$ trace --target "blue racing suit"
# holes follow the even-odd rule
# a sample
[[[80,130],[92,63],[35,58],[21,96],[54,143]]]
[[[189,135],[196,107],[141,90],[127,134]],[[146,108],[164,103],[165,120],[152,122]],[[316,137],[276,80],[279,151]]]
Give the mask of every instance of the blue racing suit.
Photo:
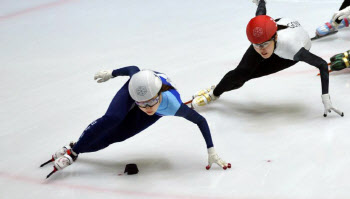
[[[84,131],[73,148],[74,152],[78,153],[94,152],[105,148],[111,144],[117,142],[121,142],[137,134],[150,126],[163,116],[176,116],[183,117],[192,122],[198,125],[206,142],[207,148],[213,147],[210,131],[207,123],[204,117],[203,117],[195,111],[191,109],[186,105],[182,103],[179,93],[174,89],[169,90],[161,93],[162,97],[159,107],[154,115],[150,116],[143,112],[136,104],[129,94],[128,88],[129,80],[128,80],[117,93],[110,104],[105,114],[100,118],[91,123]],[[117,69],[112,72],[112,77],[123,76],[128,76],[130,77],[141,70],[136,66],[129,66],[123,68]],[[155,72],[161,79],[163,84],[172,85],[165,74]]]

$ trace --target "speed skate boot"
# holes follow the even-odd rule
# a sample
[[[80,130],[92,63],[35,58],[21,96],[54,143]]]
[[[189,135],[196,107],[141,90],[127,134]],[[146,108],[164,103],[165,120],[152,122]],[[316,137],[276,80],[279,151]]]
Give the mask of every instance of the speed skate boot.
[[[344,18],[341,22],[338,27],[335,27],[333,21],[332,23],[332,19],[330,22],[326,22],[326,23],[320,26],[316,29],[316,35],[320,37],[321,37],[332,34],[336,33],[338,29],[341,29],[345,27],[349,27],[349,18]]]
[[[52,156],[52,158],[46,162],[41,165],[40,167],[42,167],[51,162],[53,162],[60,157],[64,156],[67,152],[67,150],[68,150],[72,149],[75,144],[75,142],[71,141],[69,144],[69,145],[64,146],[56,151]]]
[[[73,151],[72,149],[68,149],[64,155],[55,160],[53,168],[53,171],[46,177],[48,178],[54,173],[59,170],[61,170],[67,167],[72,164],[78,158],[78,154]]]
[[[347,51],[343,52],[345,53],[339,53],[335,55],[330,58],[331,63],[336,61],[337,60],[342,60],[344,58],[349,59],[350,57],[350,50]]]
[[[192,97],[193,99],[199,96],[201,96],[208,93],[212,90],[214,90],[215,86],[214,84],[213,86],[212,86],[209,88],[203,89],[195,93]]]
[[[212,88],[203,89],[199,91],[194,95],[193,94],[193,99],[191,105],[193,109],[197,108],[201,106],[204,106],[214,101],[219,98],[213,94],[213,92],[215,88],[215,86],[210,87]]]

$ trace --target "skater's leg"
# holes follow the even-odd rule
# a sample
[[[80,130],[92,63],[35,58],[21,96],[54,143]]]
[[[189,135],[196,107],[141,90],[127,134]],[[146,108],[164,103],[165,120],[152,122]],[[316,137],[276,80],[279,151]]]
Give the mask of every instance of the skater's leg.
[[[157,121],[161,117],[157,115],[149,116],[143,112],[137,107],[133,107],[123,121],[115,128],[109,130],[107,133],[98,135],[94,138],[94,140],[89,142],[89,143],[84,145],[82,142],[78,148],[74,147],[73,151],[77,150],[77,154],[78,153],[94,152],[105,148],[111,144],[116,142],[120,142],[125,140],[137,134],[151,125]],[[82,140],[85,135],[79,140]]]
[[[105,115],[91,123],[84,131],[75,145],[73,149],[76,153],[86,152],[87,148],[97,142],[102,138],[108,135],[111,129],[116,129],[119,125],[124,119],[134,104],[134,102],[131,98],[128,92],[128,81],[118,92],[115,96],[110,104],[108,109]]]

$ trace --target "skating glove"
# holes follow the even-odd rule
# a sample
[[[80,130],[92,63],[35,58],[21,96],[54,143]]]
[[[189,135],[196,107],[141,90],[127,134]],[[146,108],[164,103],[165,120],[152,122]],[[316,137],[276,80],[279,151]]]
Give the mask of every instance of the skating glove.
[[[98,72],[97,72],[94,77],[94,80],[97,80],[98,83],[101,83],[107,81],[111,78],[113,77],[112,74],[113,70],[102,70]]]
[[[207,165],[206,169],[209,170],[214,162],[215,163],[217,164],[225,170],[228,168],[231,168],[231,164],[229,163],[227,163],[218,156],[214,148],[215,147],[210,147],[212,148],[208,148],[208,167]]]
[[[324,105],[325,110],[324,111],[324,117],[327,117],[327,113],[330,113],[332,110],[338,114],[343,117],[344,115],[344,113],[337,109],[333,107],[331,102],[329,94],[324,94],[321,96],[322,100],[322,101]]]

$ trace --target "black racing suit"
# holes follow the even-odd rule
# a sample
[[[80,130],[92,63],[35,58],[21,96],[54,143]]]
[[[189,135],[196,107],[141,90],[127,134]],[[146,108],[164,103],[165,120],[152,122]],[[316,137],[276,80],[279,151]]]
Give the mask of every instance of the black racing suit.
[[[215,96],[219,96],[223,93],[232,90],[237,89],[244,85],[244,83],[252,79],[272,74],[285,69],[295,64],[299,61],[303,61],[320,69],[322,89],[322,94],[328,94],[329,80],[328,66],[326,61],[319,57],[311,53],[307,50],[305,48],[301,48],[292,60],[286,59],[280,57],[274,53],[269,58],[265,59],[258,53],[257,53],[252,45],[251,45],[246,52],[243,57],[239,64],[235,69],[228,72],[222,79],[216,87],[213,92]],[[266,13],[265,0],[260,0],[256,13],[256,16],[261,15],[265,15]],[[277,31],[286,28],[285,26],[279,26]],[[275,45],[279,45],[276,42]]]
[[[350,6],[350,0],[344,0],[344,1],[341,6],[339,10],[339,11],[342,10],[347,7]]]

